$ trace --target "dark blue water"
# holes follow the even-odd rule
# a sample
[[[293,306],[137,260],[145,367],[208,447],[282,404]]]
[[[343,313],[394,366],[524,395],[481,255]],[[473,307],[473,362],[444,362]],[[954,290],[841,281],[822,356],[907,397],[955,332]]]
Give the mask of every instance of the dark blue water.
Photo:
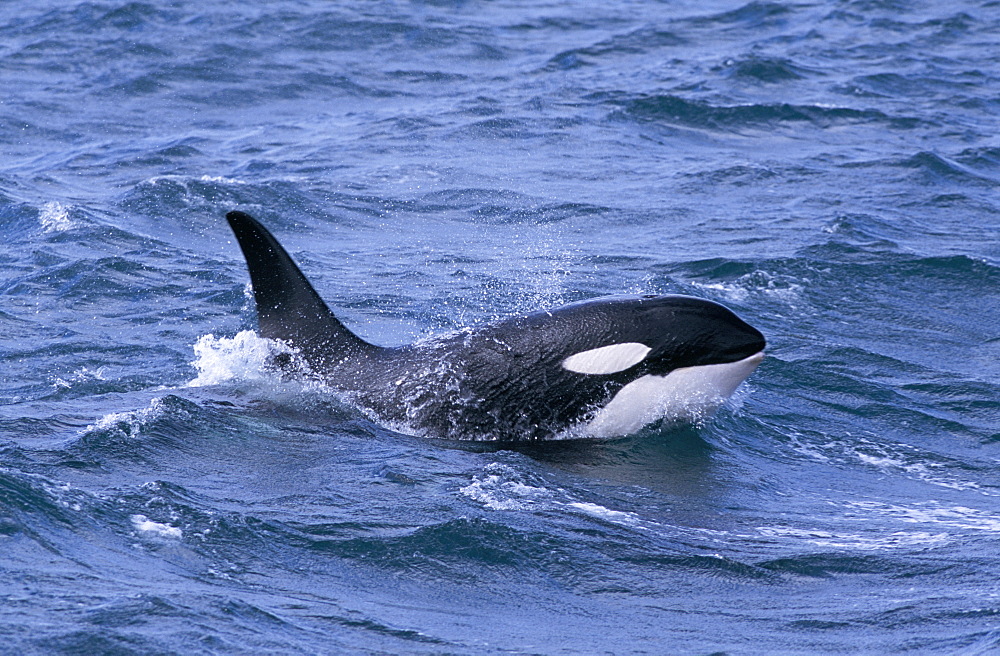
[[[0,5],[0,636],[0,652],[23,654],[423,654],[994,653],[1000,639],[1000,3],[874,0],[807,2],[382,2],[39,2]],[[767,334],[770,356],[715,419],[700,426],[658,426],[622,440],[540,444],[519,451],[418,439],[376,424],[320,386],[275,381],[263,364],[268,346],[256,338],[244,263],[222,216],[235,207],[259,216],[279,236],[345,322],[370,341],[391,345],[581,298],[624,292],[684,292],[723,302]]]

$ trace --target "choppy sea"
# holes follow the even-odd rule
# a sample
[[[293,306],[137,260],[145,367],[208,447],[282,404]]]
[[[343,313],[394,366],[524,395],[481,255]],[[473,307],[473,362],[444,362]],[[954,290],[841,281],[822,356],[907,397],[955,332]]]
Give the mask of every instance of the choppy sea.
[[[991,654],[1000,647],[1000,5],[995,1],[808,0],[803,2],[499,0],[421,2],[16,0],[0,7],[0,652],[14,654]],[[276,380],[265,365],[268,345],[257,338],[245,264],[223,218],[231,208],[253,213],[276,233],[344,322],[370,341],[389,346],[583,298],[619,293],[687,293],[722,302],[768,335],[767,360],[713,419],[689,426],[659,425],[623,439],[542,443],[519,448],[428,440],[393,432],[319,386]]]

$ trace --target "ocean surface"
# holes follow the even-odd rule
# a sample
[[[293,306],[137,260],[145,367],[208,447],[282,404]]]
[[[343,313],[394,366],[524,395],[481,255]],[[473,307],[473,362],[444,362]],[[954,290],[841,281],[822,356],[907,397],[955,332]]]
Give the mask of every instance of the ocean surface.
[[[1000,1],[859,0],[765,1],[432,1],[422,2],[13,0],[0,9],[0,654],[990,654],[1000,652]],[[269,344],[257,337],[246,267],[223,216],[234,208],[254,214],[273,230],[345,323],[371,342],[394,345],[576,300],[616,293],[686,293],[722,302],[767,335],[766,361],[714,418],[692,425],[655,425],[624,439],[510,445],[432,440],[394,432],[318,385],[282,380],[267,366]]]

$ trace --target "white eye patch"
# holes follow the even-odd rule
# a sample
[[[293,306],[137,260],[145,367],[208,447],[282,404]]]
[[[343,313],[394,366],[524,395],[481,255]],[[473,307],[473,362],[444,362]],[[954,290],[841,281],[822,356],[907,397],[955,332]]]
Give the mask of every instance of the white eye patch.
[[[597,348],[581,352],[570,356],[563,360],[562,364],[563,368],[576,373],[596,375],[617,373],[625,370],[642,361],[651,350],[648,346],[635,342],[627,342]]]

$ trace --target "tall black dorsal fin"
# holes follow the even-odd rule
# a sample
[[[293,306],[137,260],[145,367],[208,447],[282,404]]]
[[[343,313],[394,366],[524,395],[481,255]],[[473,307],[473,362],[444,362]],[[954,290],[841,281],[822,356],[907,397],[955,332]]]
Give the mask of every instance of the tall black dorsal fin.
[[[284,340],[304,351],[307,357],[349,355],[353,352],[375,350],[379,348],[366,342],[347,329],[333,314],[283,247],[258,221],[243,212],[231,211],[226,216],[247,262],[258,315],[259,333],[262,337]]]

